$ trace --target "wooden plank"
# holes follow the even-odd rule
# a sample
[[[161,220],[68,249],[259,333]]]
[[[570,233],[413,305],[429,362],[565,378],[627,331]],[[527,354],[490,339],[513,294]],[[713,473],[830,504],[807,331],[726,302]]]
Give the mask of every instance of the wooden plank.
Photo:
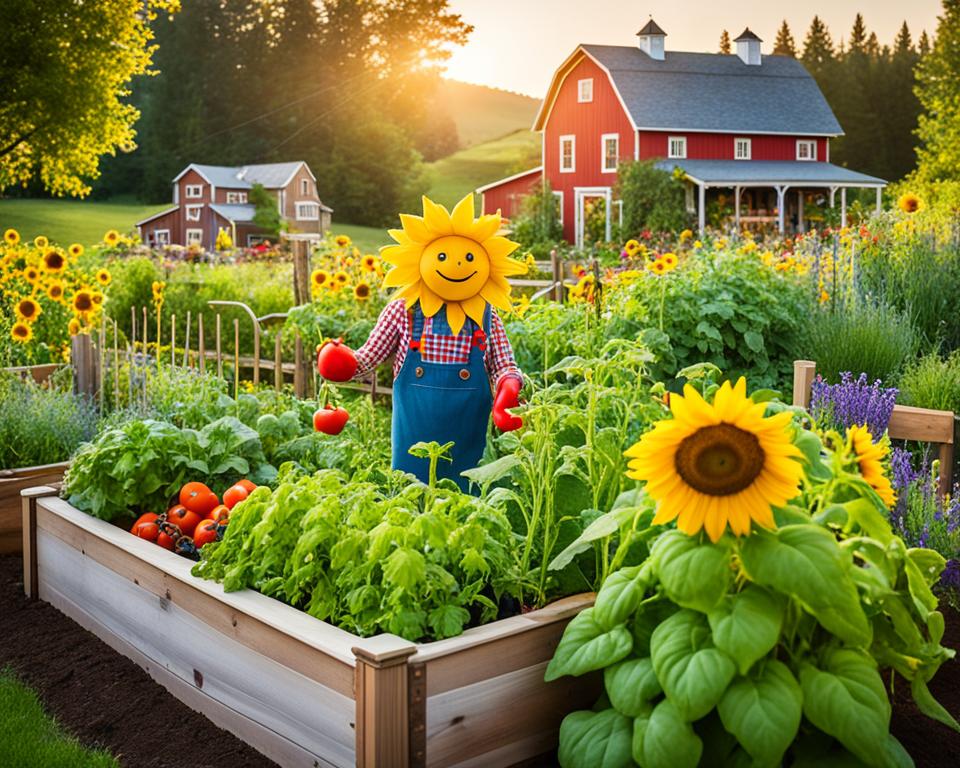
[[[36,383],[41,384],[45,382],[56,371],[66,366],[63,364],[39,364],[41,365],[21,366],[11,366],[0,369],[5,373],[17,375],[24,377],[29,376],[33,378]]]
[[[205,373],[206,354],[203,321],[203,314],[201,313],[198,317],[198,347],[199,369],[201,376]]]
[[[61,482],[68,463],[64,462],[55,464],[26,468],[0,470],[0,554],[12,554],[21,552],[23,544],[22,531],[22,512],[21,491],[38,486],[47,486]]]
[[[224,709],[248,720],[237,734],[258,749],[286,747],[275,754],[286,765],[313,765],[313,760],[323,760],[326,765],[345,766],[353,765],[353,700],[289,669],[281,663],[212,628],[204,620],[171,601],[159,598],[42,529],[38,541],[41,598],[60,605],[65,612],[83,617],[98,635],[118,640],[139,650],[136,660],[150,673],[161,668],[205,696],[206,709]]]
[[[923,409],[908,406],[896,405],[887,428],[891,438],[948,444],[954,444],[954,428],[955,422],[953,412]]]
[[[279,392],[282,390],[283,380],[282,347],[282,338],[280,333],[278,332],[275,339],[274,362],[274,383],[275,391]]]
[[[794,361],[793,405],[805,408],[809,407],[812,385],[814,381],[816,373],[816,363],[812,361],[802,360]]]

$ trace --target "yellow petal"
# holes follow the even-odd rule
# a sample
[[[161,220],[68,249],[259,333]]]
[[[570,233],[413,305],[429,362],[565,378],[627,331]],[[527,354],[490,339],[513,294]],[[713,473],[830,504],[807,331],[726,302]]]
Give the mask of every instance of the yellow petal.
[[[425,317],[432,317],[438,312],[443,305],[443,300],[438,296],[425,284],[421,280],[420,296],[421,308]]]
[[[415,265],[405,264],[395,267],[386,273],[383,282],[383,288],[397,287],[401,287],[420,280],[420,274],[419,267]]]
[[[474,199],[472,191],[461,199],[454,208],[450,216],[454,232],[458,234],[469,236],[474,220]]]
[[[502,221],[499,211],[497,214],[482,216],[473,222],[468,236],[482,244],[486,241],[494,236],[499,231]]]
[[[420,244],[425,245],[432,241],[434,238],[425,223],[423,218],[409,214],[400,214],[400,218],[405,232],[412,241]]]
[[[494,236],[482,242],[482,245],[490,257],[492,263],[498,264],[501,259],[506,260],[509,255],[519,248],[519,244],[501,236]],[[511,262],[526,271],[526,265],[512,260]]]
[[[424,214],[423,220],[427,228],[433,232],[435,237],[440,236],[450,235],[454,233],[454,228],[451,221],[451,216],[445,207],[435,203],[423,195],[422,200]]]
[[[479,298],[502,310],[508,310],[510,307],[510,302],[509,291],[503,291],[499,286],[488,280],[480,291]]]
[[[407,234],[401,229],[389,229],[388,233],[398,244],[408,244],[412,242]],[[384,248],[388,248],[392,246],[381,246],[380,250],[383,251]]]
[[[458,335],[464,325],[466,316],[460,302],[448,302],[446,311],[447,321],[453,334]]]
[[[468,316],[482,328],[484,315],[487,305],[487,300],[481,295],[476,295],[460,302],[463,309]]]

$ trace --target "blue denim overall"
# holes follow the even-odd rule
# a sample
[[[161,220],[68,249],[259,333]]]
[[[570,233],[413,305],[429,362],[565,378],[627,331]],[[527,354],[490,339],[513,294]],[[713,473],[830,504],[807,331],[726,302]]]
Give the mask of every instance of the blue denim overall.
[[[484,450],[492,403],[491,389],[484,359],[490,324],[490,305],[485,308],[482,332],[473,320],[467,318],[459,336],[467,335],[471,340],[468,361],[464,363],[444,363],[424,361],[422,353],[424,317],[418,302],[412,310],[412,329],[410,346],[393,387],[392,447],[393,453],[392,468],[412,473],[424,482],[428,482],[429,460],[410,456],[408,448],[419,441],[455,442],[450,451],[453,461],[440,460],[437,470],[438,477],[451,478],[465,491],[468,484],[460,472],[476,467]],[[444,306],[432,319],[431,335],[452,336]]]

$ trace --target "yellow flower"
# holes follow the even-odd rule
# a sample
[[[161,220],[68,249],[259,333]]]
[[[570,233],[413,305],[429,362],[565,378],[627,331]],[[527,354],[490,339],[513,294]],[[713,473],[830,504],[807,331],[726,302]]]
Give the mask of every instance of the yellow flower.
[[[694,249],[698,249],[702,248],[703,244],[701,240],[696,240],[693,245]]]
[[[60,280],[53,280],[47,285],[46,294],[49,298],[55,301],[60,301],[64,295],[64,283]]]
[[[647,482],[646,491],[658,504],[654,524],[662,524],[677,519],[678,529],[692,536],[704,529],[714,543],[722,536],[728,525],[735,536],[748,535],[753,521],[766,528],[776,527],[771,508],[783,505],[797,495],[804,470],[800,462],[801,452],[792,442],[791,413],[785,412],[765,418],[766,403],[754,403],[747,397],[745,378],[740,378],[734,387],[725,381],[710,404],[690,385],[685,386],[683,396],[673,395],[669,399],[673,418],[659,422],[625,453],[629,460],[627,476]]]
[[[104,286],[108,286],[110,283],[112,278],[110,272],[105,268],[100,268],[96,273],[96,280],[100,285]]]
[[[20,236],[16,229],[8,228],[4,233],[4,239],[9,246],[17,245],[20,241]]]
[[[659,259],[662,261],[667,272],[671,271],[677,267],[678,263],[678,258],[673,252],[669,252],[662,255]]]
[[[92,299],[94,304],[98,306],[102,305],[104,298],[105,298],[103,293],[99,291],[94,291],[92,294]]]
[[[71,303],[74,312],[81,315],[89,312],[94,309],[94,302],[92,293],[89,289],[83,288],[74,293]]]
[[[105,233],[103,240],[107,245],[112,246],[116,245],[119,241],[120,237],[119,233],[115,230],[111,229]]]
[[[632,256],[641,248],[641,244],[635,239],[630,239],[625,243],[624,248],[628,255]]]
[[[659,258],[648,264],[647,269],[652,272],[658,276],[664,275],[668,270],[662,259]]]
[[[320,287],[328,283],[330,276],[324,269],[316,269],[311,274],[311,282],[314,287]]]
[[[63,254],[55,248],[51,248],[45,252],[43,259],[43,263],[45,271],[55,274],[63,272],[66,267],[66,260]]]
[[[69,335],[74,336],[78,335],[81,329],[81,325],[79,320],[76,316],[68,322],[68,331]]]
[[[351,244],[351,240],[348,236],[344,235],[339,235],[335,237],[335,242],[337,246],[343,248],[347,247]]]
[[[357,301],[366,301],[371,295],[371,289],[368,283],[364,282],[359,282],[354,288],[354,296]]]
[[[34,240],[34,244],[36,248],[42,250],[46,248],[48,244],[48,239],[42,235],[38,235]]]
[[[349,276],[347,272],[340,270],[335,274],[333,278],[335,282],[342,286],[346,285],[349,281]]]
[[[69,246],[68,251],[69,255],[74,258],[78,258],[82,255],[84,251],[84,247],[78,243],[74,243]]]
[[[866,425],[860,426],[854,425],[847,430],[847,435],[853,455],[856,460],[863,479],[873,488],[884,503],[889,507],[893,507],[896,501],[896,496],[891,484],[884,471],[883,462],[889,452],[889,444],[885,438],[875,444],[872,436]]]
[[[691,238],[694,235],[690,229],[684,229],[679,236],[680,242],[682,243]]]
[[[29,266],[24,269],[23,274],[24,279],[32,285],[37,283],[40,277],[40,272],[35,266]]]
[[[15,308],[16,316],[22,321],[28,323],[33,323],[42,312],[42,309],[37,301],[31,297],[27,297],[19,300]]]
[[[33,331],[29,324],[24,322],[16,322],[11,329],[11,337],[15,342],[22,343],[27,343],[31,341],[33,337]]]
[[[361,265],[363,270],[367,272],[375,272],[379,266],[379,261],[375,255],[367,254],[362,257]]]
[[[829,301],[831,295],[825,290],[821,290],[819,297],[820,304],[823,304]]]
[[[898,199],[897,205],[904,213],[911,214],[915,213],[922,209],[923,205],[922,200],[914,193],[909,192],[901,195]]]

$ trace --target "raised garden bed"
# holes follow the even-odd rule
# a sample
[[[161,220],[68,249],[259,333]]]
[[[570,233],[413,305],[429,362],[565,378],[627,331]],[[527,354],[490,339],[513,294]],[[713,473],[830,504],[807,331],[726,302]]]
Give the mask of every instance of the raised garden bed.
[[[282,765],[327,766],[508,766],[553,750],[560,722],[567,712],[592,705],[600,687],[570,678],[546,684],[542,674],[569,619],[592,603],[593,595],[570,597],[539,610],[469,630],[459,637],[419,645],[389,634],[363,639],[253,591],[225,593],[220,585],[191,576],[190,562],[73,508],[48,488],[33,488],[24,494],[24,588],[28,595],[49,602],[134,661],[181,700]]]
[[[21,528],[22,513],[21,508],[21,491],[28,488],[58,483],[62,481],[68,462],[13,469],[0,469],[0,554],[11,554],[20,552],[23,540]]]

